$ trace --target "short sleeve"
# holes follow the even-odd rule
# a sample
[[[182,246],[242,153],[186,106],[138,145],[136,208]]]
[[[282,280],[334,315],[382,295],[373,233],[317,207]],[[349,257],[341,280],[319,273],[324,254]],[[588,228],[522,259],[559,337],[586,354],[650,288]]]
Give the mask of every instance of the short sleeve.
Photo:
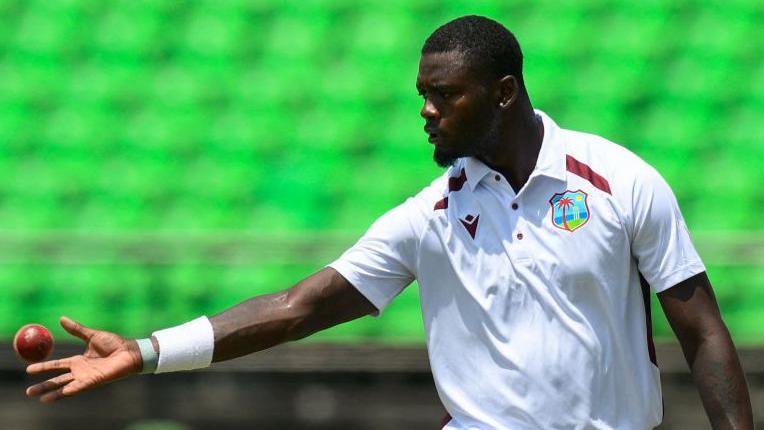
[[[386,213],[375,222],[358,242],[344,253],[341,257],[328,265],[336,270],[367,298],[380,312],[407,286],[412,283],[416,276],[415,270],[418,236],[416,227],[420,222],[414,200],[409,198],[406,202]]]
[[[632,253],[637,261],[639,271],[655,292],[660,292],[706,270],[693,244],[674,195],[667,183],[653,168],[649,167],[643,174],[636,178],[632,200]]]

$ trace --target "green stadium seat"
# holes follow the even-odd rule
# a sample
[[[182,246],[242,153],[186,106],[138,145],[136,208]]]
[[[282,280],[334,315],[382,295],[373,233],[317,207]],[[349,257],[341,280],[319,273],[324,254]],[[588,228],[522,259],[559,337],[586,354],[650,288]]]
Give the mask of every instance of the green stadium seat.
[[[30,278],[26,272],[30,268],[23,265],[17,264],[6,263],[0,266],[0,307],[4,312],[4,316],[0,321],[0,328],[6,338],[12,336],[18,328],[40,316],[38,314],[31,315],[26,312],[19,312],[34,305],[26,301],[33,293],[34,286],[30,284]]]
[[[102,234],[173,238],[196,234],[260,235],[288,240],[295,235],[322,237],[337,230],[356,238],[379,216],[443,173],[433,163],[418,114],[422,104],[414,89],[421,43],[434,27],[458,15],[473,13],[497,17],[518,35],[525,54],[525,77],[534,105],[550,114],[564,127],[597,133],[626,146],[655,166],[672,186],[692,231],[755,231],[764,194],[759,190],[764,162],[764,64],[761,60],[764,39],[758,35],[763,8],[754,0],[669,1],[541,0],[535,2],[402,0],[280,2],[236,0],[117,2],[104,8],[91,1],[33,2],[0,2],[0,225],[6,235]],[[325,264],[326,255],[318,252],[292,257],[266,252],[233,264],[205,254],[204,247],[191,246],[165,261],[143,264],[116,242],[95,257],[80,249],[81,243],[64,244],[58,256],[32,248],[19,250],[18,260],[0,264],[0,335],[8,337],[28,319],[56,327],[58,314],[68,314],[87,323],[138,336],[204,312],[215,312],[252,295],[282,289]],[[749,342],[763,339],[757,309],[764,287],[764,269],[740,265],[723,249],[712,249],[708,259],[718,285],[717,295],[735,337]],[[368,318],[340,327],[316,339],[330,341],[390,340],[420,342],[422,332],[415,287],[408,289],[380,319]],[[671,335],[664,318],[657,314],[656,335]]]
[[[65,4],[39,1],[33,1],[27,3],[24,11],[16,28],[15,47],[19,51],[32,56],[39,56],[45,58],[55,58],[63,54],[68,49],[76,45],[76,28],[78,23],[76,17]]]
[[[478,2],[466,0],[451,0],[442,4],[444,22],[462,15],[481,15],[491,17],[496,17],[501,15],[504,10],[504,6],[505,2],[495,0]]]
[[[731,109],[728,113],[726,120],[721,124],[719,135],[716,141],[723,142],[725,147],[730,147],[734,150],[740,152],[740,159],[753,160],[761,160],[764,155],[764,151],[758,143],[764,141],[764,127],[761,127],[761,119],[764,114],[764,105],[759,106],[754,102],[747,105],[744,105],[737,109]]]
[[[364,9],[357,15],[353,17],[353,33],[346,40],[350,45],[349,54],[354,58],[373,58],[377,61],[390,57],[395,57],[407,49],[417,49],[408,36],[410,28],[415,27],[415,20],[411,15],[402,11],[388,8],[384,10]]]
[[[22,157],[27,153],[32,152],[39,132],[37,126],[38,122],[36,118],[29,112],[28,107],[23,104],[16,104],[9,102],[0,107],[0,115],[2,115],[0,122],[0,139],[3,143],[3,152],[13,154],[17,157]]]
[[[263,29],[266,36],[263,42],[263,49],[266,56],[271,56],[279,61],[287,62],[291,60],[302,61],[310,60],[315,61],[328,54],[323,51],[327,48],[321,45],[321,41],[332,26],[328,16],[324,14],[309,14],[301,13],[296,15],[286,14],[282,17],[269,21],[267,29]]]
[[[411,285],[404,290],[388,307],[380,318],[381,328],[378,332],[382,337],[389,341],[408,343],[421,343],[424,339],[424,329],[419,299],[418,288],[416,285]]]
[[[21,257],[19,263],[11,263],[3,265],[3,281],[9,283],[3,287],[10,289],[5,298],[15,307],[13,311],[5,315],[9,319],[6,324],[17,329],[22,325],[32,322],[36,322],[52,328],[57,325],[57,315],[55,314],[56,292],[45,288],[47,274],[46,266],[32,263],[24,262]],[[7,337],[12,336],[14,331],[7,333]]]
[[[749,12],[751,7],[740,9],[726,5],[722,7],[707,7],[700,10],[693,20],[689,22],[686,28],[687,33],[680,38],[686,43],[685,48],[689,51],[700,52],[712,57],[727,57],[738,58],[747,56],[753,53],[755,36],[752,37],[752,32],[758,24],[758,19],[755,14]],[[717,37],[708,37],[709,34],[715,34]]]
[[[705,147],[711,144],[708,140],[708,125],[712,120],[713,111],[710,106],[697,103],[689,103],[679,99],[675,100],[667,99],[650,107],[638,125],[639,140],[643,145],[671,149],[681,149],[688,153],[694,152],[700,147]]]
[[[666,75],[663,81],[663,94],[672,97],[716,103],[725,102],[731,100],[740,93],[741,82],[731,78],[739,68],[734,60],[726,56],[712,56],[704,52],[700,54],[691,54],[677,58],[675,62],[670,63],[665,71]],[[723,81],[724,85],[720,85]]]
[[[651,59],[663,55],[669,44],[665,43],[664,33],[668,18],[662,10],[658,9],[647,8],[639,2],[634,2],[635,7],[628,7],[613,9],[613,13],[605,13],[595,28],[603,37],[592,37],[592,42],[598,51],[606,55],[618,55],[628,57],[634,57],[642,59]]]
[[[329,342],[342,343],[353,342],[360,343],[378,337],[380,333],[380,322],[371,316],[367,316],[335,326],[329,329],[316,333],[306,340],[309,342]]]
[[[427,135],[423,132],[424,121],[419,115],[421,99],[414,99],[417,105],[405,106],[396,109],[381,123],[385,124],[385,128],[375,132],[370,143],[375,154],[388,154],[392,158],[386,161],[393,162],[408,159],[418,162],[424,161],[429,163],[432,155],[432,147],[427,140]]]
[[[580,99],[572,98],[568,100],[568,109],[564,110],[554,118],[561,127],[579,130],[599,135],[623,145],[627,145],[631,143],[623,140],[622,136],[629,134],[631,125],[624,121],[625,115],[625,109],[617,102],[608,102],[591,94]]]
[[[118,2],[113,5],[105,13],[94,20],[95,30],[94,36],[89,42],[98,52],[118,58],[127,58],[140,59],[150,55],[160,46],[161,38],[165,35],[161,23],[162,17],[147,4],[140,4],[129,2]]]
[[[240,49],[242,37],[246,23],[244,17],[235,10],[226,10],[224,1],[217,4],[199,5],[190,15],[186,17],[183,28],[179,35],[180,49],[194,56],[206,59],[219,59],[230,58],[240,54]]]
[[[716,272],[721,272],[714,284],[715,293],[719,299],[722,315],[736,342],[746,344],[758,344],[764,333],[762,329],[762,315],[758,306],[764,298],[764,271],[761,267],[753,268],[742,266],[736,266],[732,268],[728,268],[724,271],[716,270]]]
[[[540,54],[526,51],[524,59],[524,80],[534,106],[551,114],[560,106],[565,98],[563,93],[571,88],[567,81],[570,77],[570,71],[573,66],[571,62],[555,55]]]
[[[564,59],[583,55],[590,41],[587,36],[594,38],[595,34],[585,34],[585,15],[581,10],[574,8],[562,8],[550,6],[547,8],[542,5],[538,5],[522,18],[514,22],[512,30],[522,45],[523,51],[535,55],[549,55]],[[550,20],[549,16],[555,16],[555,20]]]
[[[743,87],[744,92],[750,100],[752,105],[761,112],[764,112],[764,61],[760,60],[752,66],[750,70],[750,74],[747,80],[748,86]]]
[[[252,263],[254,264],[222,266],[216,271],[214,292],[211,305],[212,311],[216,313],[259,294],[268,294],[287,288],[298,279],[290,279],[280,267],[275,267],[266,263]]]
[[[81,265],[62,265],[45,271],[44,283],[40,285],[50,298],[48,317],[55,321],[59,316],[65,315],[87,325],[93,324],[97,327],[108,328],[103,324],[111,324],[110,317],[102,312],[97,294],[98,282],[97,268]],[[58,331],[62,331],[59,327],[55,327]],[[53,326],[59,326],[56,321]]]
[[[568,77],[568,85],[563,87],[561,91],[567,91],[578,97],[585,97],[600,101],[615,103],[627,103],[642,100],[649,96],[643,83],[645,79],[649,79],[654,75],[650,73],[649,65],[643,58],[626,53],[615,53],[613,54],[599,54],[597,60],[585,59],[572,66],[578,71],[574,80]]]
[[[329,154],[344,154],[353,153],[368,145],[372,144],[368,129],[371,117],[375,114],[373,107],[362,103],[351,101],[346,102],[338,101],[319,101],[311,109],[307,109],[296,121],[293,128],[293,144],[295,149],[306,152],[318,151]]]
[[[168,311],[174,320],[182,322],[203,314],[211,315],[214,310],[213,287],[216,283],[212,276],[213,272],[206,266],[194,264],[183,264],[169,268],[164,287],[168,290],[171,299],[169,305]]]
[[[98,272],[101,278],[93,278],[101,299],[113,300],[113,304],[120,308],[118,312],[124,312],[136,308],[151,311],[147,307],[150,303],[150,294],[155,276],[151,273],[150,266],[140,266],[133,257],[130,261],[120,260],[118,254],[107,258],[102,271]]]
[[[54,196],[19,197],[15,195],[5,199],[0,209],[0,221],[2,225],[13,226],[15,231],[36,231],[53,225],[60,215],[56,213],[57,206],[57,202]]]
[[[209,126],[204,133],[205,138],[204,146],[212,152],[220,151],[241,153],[248,154],[257,150],[259,146],[257,139],[259,133],[264,134],[268,130],[259,130],[255,125],[255,120],[256,112],[251,112],[247,109],[240,107],[219,112],[211,120]]]

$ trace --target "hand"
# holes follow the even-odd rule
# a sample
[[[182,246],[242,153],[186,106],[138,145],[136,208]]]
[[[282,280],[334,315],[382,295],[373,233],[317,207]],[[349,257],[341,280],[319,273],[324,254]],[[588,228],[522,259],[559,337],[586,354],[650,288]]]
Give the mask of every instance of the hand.
[[[87,346],[84,354],[61,359],[47,361],[30,365],[26,369],[28,374],[36,374],[59,370],[65,373],[29,387],[26,391],[28,397],[39,397],[41,402],[48,403],[79,393],[88,389],[114,381],[124,377],[139,373],[142,367],[142,358],[136,342],[131,340],[127,340],[116,334],[104,331],[90,329],[66,317],[61,317],[60,322],[61,326],[69,333],[85,341]]]

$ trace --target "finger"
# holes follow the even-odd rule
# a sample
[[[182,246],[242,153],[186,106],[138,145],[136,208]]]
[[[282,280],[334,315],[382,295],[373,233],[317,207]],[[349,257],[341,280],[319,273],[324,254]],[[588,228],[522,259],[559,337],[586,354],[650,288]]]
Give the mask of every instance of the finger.
[[[60,323],[63,328],[70,334],[79,338],[86,342],[90,340],[95,333],[95,331],[63,315],[60,319]]]
[[[48,392],[44,394],[40,397],[40,402],[45,403],[51,403],[60,399],[71,396],[90,388],[90,385],[78,381],[74,381],[70,383],[52,391]]]
[[[84,382],[77,380],[75,380],[70,383],[62,387],[62,394],[65,396],[71,396],[87,390],[93,387],[98,384]]]
[[[62,387],[74,380],[74,377],[72,373],[66,373],[50,379],[41,383],[36,384],[27,388],[26,393],[27,397],[33,397],[37,396],[42,395],[48,392]]]
[[[40,402],[45,403],[50,403],[65,397],[64,390],[65,387],[62,387],[55,390],[48,392],[40,397]]]
[[[27,374],[37,374],[49,371],[56,370],[69,370],[70,366],[70,358],[58,359],[44,362],[36,363],[29,365],[26,369]]]

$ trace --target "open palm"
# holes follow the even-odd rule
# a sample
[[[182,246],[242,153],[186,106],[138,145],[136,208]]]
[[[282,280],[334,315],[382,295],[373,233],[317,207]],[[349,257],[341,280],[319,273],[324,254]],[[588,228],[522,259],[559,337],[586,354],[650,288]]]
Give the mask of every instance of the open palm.
[[[53,371],[64,371],[64,373],[29,387],[26,392],[29,397],[40,397],[40,401],[46,403],[79,393],[93,387],[105,384],[130,375],[138,373],[141,369],[142,363],[141,355],[137,345],[134,341],[129,341],[114,333],[88,328],[66,317],[62,317],[60,321],[62,327],[69,333],[81,339],[86,342],[86,350],[83,354],[34,364],[27,367],[27,374],[38,374]]]

